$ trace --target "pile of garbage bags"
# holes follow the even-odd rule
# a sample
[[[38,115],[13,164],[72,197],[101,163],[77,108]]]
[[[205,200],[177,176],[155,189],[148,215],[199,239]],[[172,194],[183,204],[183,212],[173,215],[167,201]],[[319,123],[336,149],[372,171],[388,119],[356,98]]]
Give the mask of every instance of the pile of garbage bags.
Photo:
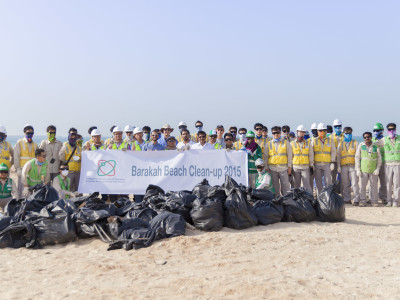
[[[112,203],[107,203],[100,198],[98,192],[88,196],[69,199],[59,199],[57,193],[51,186],[39,185],[33,187],[33,194],[27,198],[11,200],[4,209],[4,215],[0,215],[0,248],[13,247],[39,248],[43,246],[72,242],[78,239],[97,237],[109,245],[108,250],[121,249],[131,250],[150,246],[156,240],[184,235],[188,223],[201,230],[208,231],[217,231],[225,227],[236,229],[243,229],[258,225],[267,225],[282,221],[293,222],[308,222],[317,220],[327,222],[338,222],[345,221],[345,208],[343,199],[338,193],[340,184],[336,183],[326,187],[316,200],[303,188],[290,190],[284,197],[276,198],[270,191],[252,189],[238,184],[228,175],[221,186],[210,186],[205,179],[190,191],[166,192],[158,186],[149,185],[142,202],[138,203],[123,197]]]

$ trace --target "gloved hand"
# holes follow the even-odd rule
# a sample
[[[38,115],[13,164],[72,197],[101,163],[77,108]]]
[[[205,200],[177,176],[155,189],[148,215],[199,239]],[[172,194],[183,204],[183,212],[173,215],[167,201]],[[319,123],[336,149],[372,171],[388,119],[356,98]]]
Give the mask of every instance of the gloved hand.
[[[356,174],[358,177],[361,177],[362,175],[361,171],[357,171]]]
[[[341,173],[341,167],[339,165],[337,171],[339,173]]]
[[[336,164],[332,163],[330,165],[330,170],[333,171],[335,167],[335,165]]]
[[[226,151],[229,152],[232,150],[230,148],[226,148]]]
[[[71,198],[75,198],[75,196],[76,198],[75,193],[71,192],[66,192],[65,194],[71,197]]]
[[[22,176],[22,170],[23,169],[19,168],[17,170],[17,176],[20,177]]]
[[[77,191],[75,191],[74,194],[76,197],[81,196],[81,194]]]
[[[373,176],[374,175],[378,176],[379,174],[379,169],[377,169],[373,172]]]
[[[30,195],[29,192],[28,187],[24,187],[22,194],[22,197],[26,198],[27,197]]]

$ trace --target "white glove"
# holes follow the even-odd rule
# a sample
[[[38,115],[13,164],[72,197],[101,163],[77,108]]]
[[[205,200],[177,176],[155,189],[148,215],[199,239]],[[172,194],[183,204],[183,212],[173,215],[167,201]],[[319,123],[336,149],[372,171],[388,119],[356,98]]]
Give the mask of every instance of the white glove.
[[[341,167],[339,165],[337,171],[339,173],[341,173]]]
[[[27,197],[29,196],[29,192],[28,187],[24,187],[22,194],[22,196],[26,198]]]
[[[19,168],[17,170],[17,176],[20,177],[22,176],[22,170],[23,169]]]
[[[356,174],[358,177],[361,177],[362,175],[361,171],[357,171]]]
[[[330,170],[333,171],[335,167],[335,165],[336,164],[332,163],[330,165]]]
[[[378,176],[379,174],[379,169],[377,169],[373,172],[373,176],[374,175]]]
[[[226,151],[229,152],[232,150],[230,148],[226,148]]]
[[[80,157],[76,155],[74,157],[73,155],[73,160],[77,162],[78,161],[80,160]]]

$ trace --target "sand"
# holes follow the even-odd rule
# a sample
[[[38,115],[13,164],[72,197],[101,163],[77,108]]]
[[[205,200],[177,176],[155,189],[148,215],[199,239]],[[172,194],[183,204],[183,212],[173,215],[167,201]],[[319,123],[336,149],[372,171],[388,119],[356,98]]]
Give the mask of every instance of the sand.
[[[208,233],[188,228],[186,235],[155,242],[151,247],[128,251],[122,250],[106,251],[108,245],[97,239],[87,239],[63,245],[49,246],[39,250],[25,249],[0,249],[0,277],[3,299],[196,299],[395,299],[400,299],[400,258],[398,253],[400,248],[399,209],[382,207],[375,208],[346,206],[347,221],[343,223],[281,223],[265,226],[259,226],[243,230],[234,230],[226,228],[219,232]]]

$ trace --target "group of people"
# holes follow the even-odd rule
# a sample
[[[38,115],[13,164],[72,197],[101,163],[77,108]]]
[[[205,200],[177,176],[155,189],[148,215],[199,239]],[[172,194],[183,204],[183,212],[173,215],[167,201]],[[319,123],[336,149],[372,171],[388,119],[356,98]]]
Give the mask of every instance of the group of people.
[[[304,187],[312,193],[315,181],[317,193],[321,193],[323,187],[330,184],[340,176],[344,201],[357,206],[367,206],[366,188],[369,183],[370,199],[372,206],[378,206],[378,201],[397,208],[400,196],[400,141],[396,134],[396,124],[390,122],[387,126],[388,135],[384,138],[384,126],[378,122],[374,127],[372,132],[363,132],[363,142],[359,143],[352,137],[352,127],[342,127],[342,122],[336,118],[331,126],[320,123],[311,125],[311,136],[303,124],[297,127],[296,133],[291,131],[289,125],[271,127],[272,138],[268,136],[268,128],[260,123],[256,123],[252,130],[230,126],[226,132],[224,125],[219,125],[207,133],[203,130],[203,123],[199,121],[195,122],[196,133],[191,134],[186,123],[181,121],[178,125],[179,133],[173,137],[174,129],[167,123],[160,129],[152,129],[148,125],[141,128],[128,125],[123,129],[117,126],[112,126],[110,131],[113,136],[103,141],[100,130],[95,126],[89,127],[90,140],[84,143],[82,137],[75,128],[68,129],[68,142],[62,143],[56,139],[56,127],[52,125],[47,127],[47,138],[38,145],[33,141],[34,129],[30,124],[23,127],[24,137],[18,140],[14,148],[6,141],[7,133],[5,127],[0,125],[0,207],[4,207],[10,199],[28,196],[32,192],[29,188],[39,183],[50,184],[56,189],[62,198],[75,197],[78,189],[81,165],[81,151],[117,150],[126,151],[163,151],[168,150],[183,151],[208,149],[230,151],[246,151],[248,158],[249,187],[260,189],[268,189],[278,196],[283,195],[291,188]],[[8,174],[13,164],[17,172],[18,183],[14,182]],[[380,186],[378,194],[378,179]]]

